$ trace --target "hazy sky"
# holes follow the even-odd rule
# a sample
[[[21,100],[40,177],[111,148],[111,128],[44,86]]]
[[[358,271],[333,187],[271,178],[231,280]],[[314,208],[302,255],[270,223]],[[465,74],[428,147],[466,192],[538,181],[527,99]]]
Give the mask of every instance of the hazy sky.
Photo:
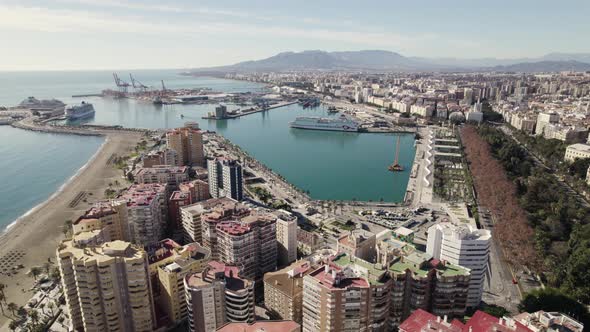
[[[454,57],[531,57],[553,52],[590,52],[590,0],[468,0],[438,0],[326,1],[322,0],[278,1],[234,0],[230,1],[164,0],[0,0],[0,70],[70,69],[175,68],[214,66],[267,57],[283,51],[299,51],[311,49],[339,50],[381,49],[395,51],[407,56]]]

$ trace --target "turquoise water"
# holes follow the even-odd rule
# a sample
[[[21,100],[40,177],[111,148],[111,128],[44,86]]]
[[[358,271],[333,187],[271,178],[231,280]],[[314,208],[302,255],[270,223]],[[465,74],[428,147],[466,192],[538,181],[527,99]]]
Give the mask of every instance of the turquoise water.
[[[197,121],[203,129],[219,132],[300,188],[310,191],[313,199],[348,200],[401,201],[405,193],[414,156],[413,135],[401,135],[400,163],[406,168],[406,172],[392,173],[386,170],[394,158],[396,136],[392,134],[376,134],[315,131],[288,128],[288,123],[298,116],[330,116],[323,107],[308,109],[293,105],[235,119],[221,121],[205,120],[200,118],[214,109],[215,105],[172,105],[157,107],[149,103],[130,99],[116,100],[96,97],[80,99],[70,98],[72,94],[95,93],[106,88],[112,88],[111,72],[46,72],[42,73],[0,73],[0,104],[13,105],[30,95],[40,98],[57,98],[69,102],[86,100],[94,104],[97,115],[84,123],[123,125],[127,127],[156,128],[171,128],[180,126],[186,121]],[[0,173],[0,183],[10,182],[9,189],[0,190],[0,226],[7,224],[46,198],[71,176],[96,150],[100,143],[91,138],[40,134],[0,126],[0,151],[4,157],[0,169],[9,171]],[[178,76],[175,71],[133,71],[134,76],[147,85],[157,85],[162,77],[168,87],[208,87],[224,92],[264,91],[264,85],[254,83],[213,78],[197,78]],[[36,154],[32,153],[36,142],[47,148],[48,153],[44,150]],[[22,163],[30,161],[31,166],[23,168]],[[31,197],[31,185],[36,186]],[[14,177],[15,173],[22,173],[21,177]],[[14,189],[20,186],[26,189]],[[8,78],[12,84],[3,79]]]
[[[39,133],[16,129],[9,126],[0,126],[0,171],[0,213],[0,230],[23,214],[49,197],[68,179],[76,173],[92,156],[103,142],[104,138],[96,137],[82,137],[75,136]]]

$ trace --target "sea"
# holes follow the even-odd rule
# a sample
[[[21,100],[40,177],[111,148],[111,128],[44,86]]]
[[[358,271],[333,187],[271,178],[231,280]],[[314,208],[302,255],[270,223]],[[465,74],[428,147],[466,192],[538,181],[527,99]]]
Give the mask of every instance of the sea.
[[[238,118],[218,121],[201,119],[215,109],[216,104],[156,106],[150,103],[131,99],[116,99],[97,97],[73,98],[72,95],[93,94],[108,88],[115,89],[111,71],[57,71],[53,72],[0,72],[0,106],[14,106],[30,95],[39,99],[56,98],[68,103],[91,102],[97,111],[93,118],[69,124],[99,124],[143,128],[172,128],[181,126],[187,121],[197,121],[202,129],[215,131],[227,138],[301,189],[309,191],[312,198],[330,200],[350,200],[400,202],[404,197],[415,152],[413,134],[380,134],[315,131],[289,128],[289,122],[300,116],[338,116],[327,112],[324,106],[306,109],[296,104]],[[0,229],[4,228],[58,191],[96,152],[103,142],[103,138],[38,133],[0,126],[0,202]],[[152,88],[161,88],[162,79],[167,89],[207,87],[220,92],[269,92],[265,84],[208,77],[194,77],[179,75],[182,70],[133,70],[132,74],[139,81]],[[397,173],[388,172],[387,166],[393,162],[395,155],[395,143],[399,135],[401,143],[399,161],[407,170]],[[119,78],[129,81],[129,71],[118,71]],[[228,105],[229,110],[240,107],[236,105]]]

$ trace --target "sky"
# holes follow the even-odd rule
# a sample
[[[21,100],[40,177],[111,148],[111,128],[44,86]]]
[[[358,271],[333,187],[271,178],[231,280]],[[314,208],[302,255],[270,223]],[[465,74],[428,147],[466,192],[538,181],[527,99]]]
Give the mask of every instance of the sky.
[[[0,0],[0,70],[59,70],[167,68],[194,68],[233,64],[240,61],[261,59],[280,52],[311,50],[344,51],[375,49],[394,51],[406,56],[472,58],[490,57],[503,58],[536,57],[553,52],[576,53],[590,52],[590,0],[468,0],[433,0],[411,1],[407,0],[339,1],[325,0],[276,1],[240,0],[218,1],[177,0]]]

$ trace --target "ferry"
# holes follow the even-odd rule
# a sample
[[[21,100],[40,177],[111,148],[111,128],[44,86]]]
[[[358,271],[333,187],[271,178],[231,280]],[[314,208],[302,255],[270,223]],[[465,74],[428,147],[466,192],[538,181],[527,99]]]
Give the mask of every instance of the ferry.
[[[359,124],[343,115],[339,117],[328,118],[316,117],[297,117],[294,121],[290,122],[290,127],[294,128],[316,130],[337,131],[358,132],[359,128]]]
[[[90,117],[94,116],[95,112],[93,105],[84,101],[80,104],[76,105],[70,105],[65,108],[65,115],[68,120],[74,120],[82,118]]]

